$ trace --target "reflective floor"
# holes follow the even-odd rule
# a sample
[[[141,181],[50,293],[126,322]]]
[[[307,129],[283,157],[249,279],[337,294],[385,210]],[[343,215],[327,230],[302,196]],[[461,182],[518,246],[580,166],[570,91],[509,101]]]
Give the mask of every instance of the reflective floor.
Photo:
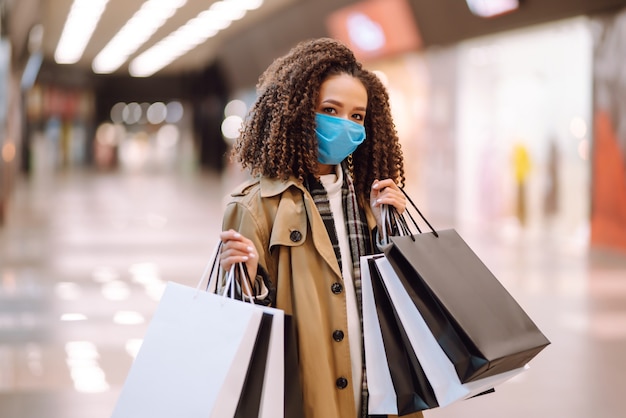
[[[0,231],[0,418],[108,418],[166,281],[195,285],[216,242],[225,193],[236,180],[230,176],[222,178],[210,174],[100,173],[75,171],[18,180],[8,214],[8,223]],[[461,231],[463,236],[552,341],[551,345],[532,361],[530,370],[496,389],[496,393],[426,412],[426,417],[498,417],[615,418],[625,416],[626,404],[626,254],[587,249],[552,236],[509,236]]]

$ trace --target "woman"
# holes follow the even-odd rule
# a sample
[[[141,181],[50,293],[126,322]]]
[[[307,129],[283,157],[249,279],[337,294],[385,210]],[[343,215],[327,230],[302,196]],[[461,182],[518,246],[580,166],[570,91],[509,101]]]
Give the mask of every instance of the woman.
[[[299,44],[286,55],[272,63],[259,79],[258,96],[233,151],[237,160],[252,173],[253,179],[236,190],[226,209],[223,223],[221,265],[227,271],[233,263],[244,263],[254,283],[254,296],[259,303],[269,303],[294,317],[297,329],[301,378],[306,417],[334,418],[363,417],[367,415],[367,392],[364,378],[360,313],[360,256],[377,252],[378,231],[382,228],[381,205],[392,205],[401,213],[405,208],[405,198],[399,187],[404,181],[403,159],[385,88],[374,74],[364,69],[347,47],[332,39],[317,39]]]

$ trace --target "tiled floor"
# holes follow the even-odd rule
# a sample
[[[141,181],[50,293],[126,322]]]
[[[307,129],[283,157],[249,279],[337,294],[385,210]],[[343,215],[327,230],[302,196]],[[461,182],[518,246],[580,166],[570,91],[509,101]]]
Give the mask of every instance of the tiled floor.
[[[6,226],[0,230],[0,418],[109,418],[139,342],[141,340],[165,282],[171,280],[194,286],[216,241],[222,208],[222,198],[234,179],[207,174],[139,173],[94,173],[75,171],[18,181]],[[483,417],[618,418],[626,415],[626,255],[581,249],[551,237],[504,240],[495,235],[466,233],[465,238],[553,342],[532,363],[529,371],[498,388],[496,393],[425,413],[427,417]]]

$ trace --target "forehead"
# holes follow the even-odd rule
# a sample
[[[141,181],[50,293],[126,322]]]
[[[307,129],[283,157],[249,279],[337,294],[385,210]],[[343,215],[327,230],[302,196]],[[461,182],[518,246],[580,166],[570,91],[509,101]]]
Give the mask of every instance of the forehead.
[[[347,74],[340,74],[330,76],[323,81],[320,88],[320,101],[330,98],[338,100],[347,100],[360,102],[359,105],[367,104],[368,97],[366,88],[359,79]]]

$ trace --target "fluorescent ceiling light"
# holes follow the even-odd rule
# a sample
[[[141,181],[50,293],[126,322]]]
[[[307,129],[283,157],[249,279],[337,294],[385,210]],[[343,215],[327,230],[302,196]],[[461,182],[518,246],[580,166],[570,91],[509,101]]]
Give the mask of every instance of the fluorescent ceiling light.
[[[74,0],[69,13],[60,39],[55,52],[55,61],[60,64],[72,64],[79,61],[107,4],[108,0]]]
[[[468,7],[473,14],[482,17],[489,18],[511,12],[519,8],[519,0],[466,0]]]
[[[141,7],[110,41],[96,57],[92,63],[92,68],[95,73],[111,73],[116,70],[142,45],[172,16],[176,13],[176,10],[185,4],[187,0],[172,0],[168,1],[158,0],[147,0]]]
[[[172,62],[177,58],[199,45],[222,30],[226,29],[234,21],[243,18],[248,11],[258,8],[263,4],[263,0],[222,0],[215,3],[153,46],[131,61],[129,69],[131,75],[137,77],[149,77]]]

